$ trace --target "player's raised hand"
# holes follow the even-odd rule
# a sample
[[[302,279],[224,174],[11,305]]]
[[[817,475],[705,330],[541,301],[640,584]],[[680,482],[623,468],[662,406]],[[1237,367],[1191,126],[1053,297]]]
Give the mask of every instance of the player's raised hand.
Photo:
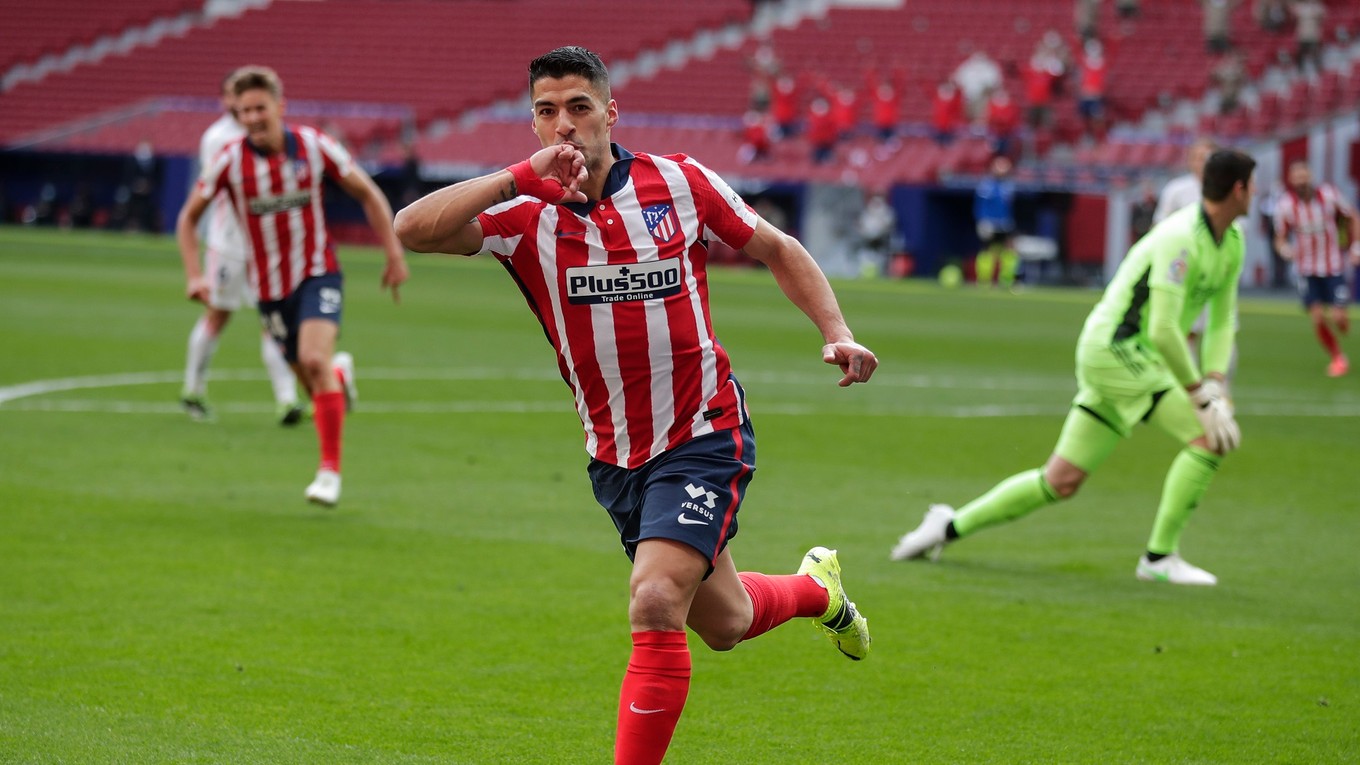
[[[579,149],[567,142],[543,148],[528,159],[507,168],[514,178],[517,193],[532,196],[553,204],[589,201],[579,187],[587,178],[584,157]]]
[[[842,388],[857,382],[868,382],[878,364],[875,354],[867,348],[853,341],[839,341],[826,344],[823,348],[823,358],[826,363],[839,366],[844,375],[838,383]]]

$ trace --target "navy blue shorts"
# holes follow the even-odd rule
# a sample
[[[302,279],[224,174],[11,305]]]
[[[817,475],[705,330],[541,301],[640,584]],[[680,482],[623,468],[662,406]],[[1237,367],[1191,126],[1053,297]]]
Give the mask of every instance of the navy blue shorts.
[[[1349,303],[1349,292],[1344,275],[1334,276],[1299,276],[1297,284],[1301,300],[1305,307],[1317,304],[1344,306]]]
[[[633,560],[639,541],[662,537],[694,547],[710,561],[709,574],[716,560],[737,532],[737,513],[755,469],[755,439],[749,416],[739,428],[720,431],[695,438],[632,470],[592,459],[588,469],[597,501],[610,513],[628,557]]]
[[[340,325],[343,305],[343,275],[338,272],[305,278],[293,293],[279,301],[261,301],[258,306],[259,314],[265,330],[283,348],[285,358],[290,362],[297,362],[299,328],[302,322],[309,319],[323,319]]]

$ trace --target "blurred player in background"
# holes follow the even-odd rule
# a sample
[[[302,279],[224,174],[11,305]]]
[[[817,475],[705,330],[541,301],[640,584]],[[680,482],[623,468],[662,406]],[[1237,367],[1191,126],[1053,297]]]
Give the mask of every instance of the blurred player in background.
[[[191,418],[202,421],[211,417],[206,397],[208,370],[221,333],[234,312],[253,302],[251,288],[247,278],[247,245],[227,193],[218,193],[210,202],[205,226],[203,274],[207,281],[208,294],[204,302],[204,313],[195,324],[188,339],[185,375],[181,403]],[[306,412],[298,400],[295,377],[278,344],[263,330],[261,336],[261,356],[272,385],[281,424],[288,426],[297,424]],[[226,145],[246,136],[234,113],[235,96],[231,89],[232,73],[222,81],[221,101],[224,112],[202,135],[199,152],[199,168],[207,168]]]
[[[1295,264],[1300,296],[1308,312],[1318,339],[1331,358],[1326,373],[1334,378],[1345,375],[1349,368],[1348,358],[1341,350],[1337,335],[1345,336],[1350,328],[1348,316],[1349,290],[1346,281],[1346,258],[1341,249],[1339,222],[1346,221],[1349,261],[1360,266],[1360,217],[1335,188],[1328,183],[1314,184],[1311,170],[1306,161],[1294,161],[1287,170],[1288,190],[1277,200],[1274,215],[1274,244],[1281,257]],[[1330,327],[1324,306],[1330,306]]]
[[[1187,172],[1168,181],[1161,191],[1153,217],[1154,225],[1164,220],[1171,214],[1185,207],[1199,205],[1201,198],[1202,177],[1206,160],[1217,146],[1211,138],[1198,138],[1187,148],[1186,159]]]
[[[686,624],[713,650],[728,650],[795,617],[813,617],[843,654],[861,660],[870,650],[867,622],[844,593],[836,551],[817,546],[807,553],[796,575],[774,576],[736,570],[728,544],[737,532],[737,512],[755,468],[755,442],[742,388],[732,375],[727,355],[714,336],[708,306],[705,241],[713,236],[765,263],[788,298],[809,316],[824,338],[823,360],[842,368],[841,386],[868,381],[877,364],[875,355],[855,341],[817,264],[800,244],[762,219],[718,176],[685,155],[634,154],[610,141],[618,115],[604,64],[592,51],[569,46],[543,55],[528,67],[534,128],[543,148],[515,166],[436,191],[401,211],[396,224],[403,243],[415,251],[472,255],[487,249],[504,264],[543,326],[582,420],[596,499],[609,511],[632,563],[629,611],[633,648],[620,693],[614,762],[629,765],[659,764],[667,749],[689,692],[691,661],[685,631]]]
[[[947,505],[931,505],[919,527],[902,537],[890,555],[895,561],[938,555],[945,544],[995,525],[1017,519],[1047,505],[1072,496],[1138,422],[1149,422],[1185,445],[1168,470],[1147,551],[1134,569],[1138,579],[1189,585],[1215,585],[1217,577],[1181,559],[1177,549],[1185,525],[1207,490],[1225,454],[1240,445],[1240,435],[1226,387],[1225,374],[1234,338],[1238,282],[1244,259],[1244,236],[1235,219],[1250,210],[1255,161],[1243,152],[1224,150],[1211,154],[1205,166],[1202,204],[1176,211],[1133,246],[1083,328],[1077,350],[1078,391],[1052,455],[1045,466],[1013,475],[956,512]],[[1184,337],[1189,325],[1207,304],[1209,316],[1200,369],[1196,369]]]
[[[391,207],[377,186],[340,145],[311,127],[286,125],[282,83],[273,71],[264,67],[244,67],[231,79],[237,117],[247,134],[226,146],[201,173],[199,181],[179,215],[176,231],[190,298],[206,302],[210,288],[198,262],[197,224],[213,198],[225,192],[247,237],[251,284],[256,288],[261,319],[311,397],[320,448],[320,467],[305,493],[307,500],[332,507],[339,501],[341,440],[344,417],[355,396],[353,361],[348,353],[335,353],[343,304],[343,278],[327,228],[322,203],[323,179],[329,177],[360,203],[387,256],[381,284],[392,289],[394,301],[408,273],[403,251],[393,232]]]
[[[975,260],[976,282],[981,286],[992,287],[994,278],[1003,287],[1010,288],[1014,286],[1018,268],[1018,254],[1014,246],[1016,226],[1014,216],[1015,182],[1011,179],[1012,163],[1007,156],[996,156],[991,161],[989,175],[981,181],[975,192],[974,212],[978,236],[983,245]]]

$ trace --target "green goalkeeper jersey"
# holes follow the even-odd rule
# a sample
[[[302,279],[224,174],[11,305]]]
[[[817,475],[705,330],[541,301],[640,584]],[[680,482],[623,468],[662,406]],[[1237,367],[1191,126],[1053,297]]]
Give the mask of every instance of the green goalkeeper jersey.
[[[1224,233],[1222,241],[1216,241],[1202,205],[1193,205],[1173,213],[1133,245],[1084,325],[1080,340],[1081,344],[1103,346],[1125,341],[1133,341],[1159,356],[1182,385],[1189,385],[1202,378],[1192,359],[1185,339],[1206,304],[1209,309],[1201,350],[1202,373],[1227,371],[1235,335],[1237,288],[1245,255],[1244,238],[1239,223],[1233,223]]]

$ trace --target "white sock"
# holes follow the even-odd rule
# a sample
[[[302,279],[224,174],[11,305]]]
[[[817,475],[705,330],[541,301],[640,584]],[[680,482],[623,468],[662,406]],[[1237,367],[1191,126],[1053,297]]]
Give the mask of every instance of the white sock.
[[[206,316],[200,316],[190,333],[188,341],[184,385],[184,395],[189,396],[201,396],[205,395],[208,368],[217,346],[218,337],[210,333]]]
[[[297,404],[296,379],[277,342],[267,334],[261,334],[261,357],[270,379],[276,401],[280,404],[292,405]]]

